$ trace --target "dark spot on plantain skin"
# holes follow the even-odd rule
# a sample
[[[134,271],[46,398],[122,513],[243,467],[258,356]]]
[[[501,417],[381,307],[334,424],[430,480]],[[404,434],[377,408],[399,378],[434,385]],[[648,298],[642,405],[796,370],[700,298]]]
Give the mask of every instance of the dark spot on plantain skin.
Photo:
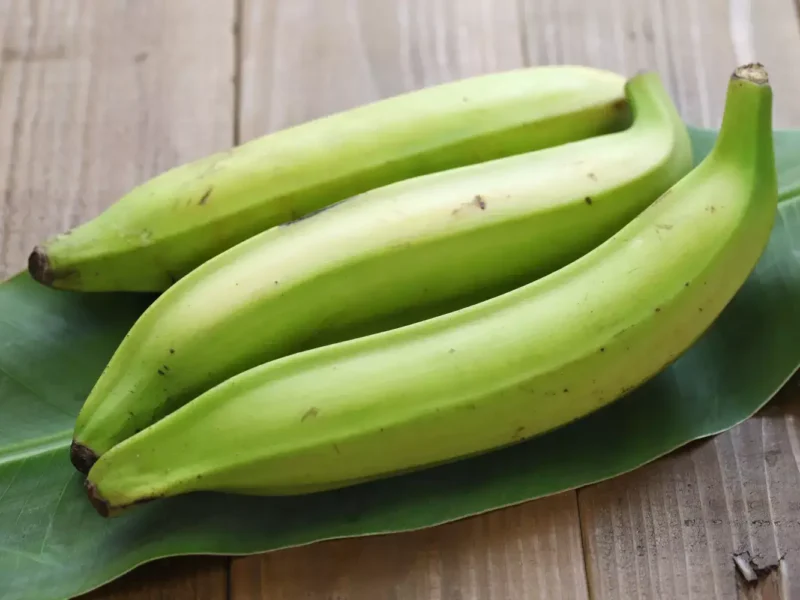
[[[206,204],[212,192],[213,188],[213,186],[209,186],[209,187],[200,199],[198,203],[198,205],[202,206]]]
[[[669,224],[656,224],[656,228],[658,229],[667,230],[671,230],[673,227],[673,225]]]
[[[85,475],[88,474],[94,464],[99,458],[96,453],[89,448],[73,440],[70,449],[70,460],[74,467],[81,473]]]
[[[280,224],[279,227],[287,227],[305,220],[322,213],[335,207],[361,196],[361,194],[357,194],[357,195],[344,199],[308,212],[304,214],[300,214],[296,211],[291,211],[289,216],[290,220]]]
[[[523,435],[525,428],[521,426],[517,428],[512,436],[512,440],[515,441],[521,439]]]
[[[659,203],[672,193],[672,189],[666,191],[654,201],[651,205],[652,206],[656,205]]]
[[[589,179],[596,182],[597,181],[597,177],[594,173],[590,172],[587,175]]]
[[[159,496],[148,497],[137,500],[129,504],[118,506],[111,506],[106,499],[101,496],[94,484],[87,479],[84,483],[85,488],[90,502],[100,516],[107,518],[117,516],[127,508],[147,503],[159,498]]]
[[[605,348],[603,347],[601,347],[600,350],[601,353],[604,353],[605,352]]]
[[[134,57],[134,62],[137,63],[141,63],[147,60],[148,56],[148,52],[138,52]]]
[[[689,287],[690,283],[688,282],[686,282],[685,285],[685,287]]]
[[[568,388],[564,388],[563,392],[566,393],[570,392],[569,391],[569,389]]]
[[[33,279],[47,286],[51,286],[55,278],[55,274],[51,268],[50,262],[46,252],[43,248],[36,246],[29,256],[28,261],[28,270]]]
[[[661,311],[661,308],[660,307],[656,307],[655,310],[656,314],[657,313]]]
[[[711,213],[714,213],[716,210],[715,206],[711,205],[709,206],[708,206],[706,210]]]
[[[628,111],[629,107],[628,101],[625,99],[620,99],[615,101],[612,106],[613,110],[618,111]]]
[[[591,206],[593,201],[592,201],[591,197],[587,196],[588,197],[585,197],[584,201],[587,205]]]
[[[313,418],[317,416],[319,413],[318,409],[315,407],[311,407],[301,418],[301,422],[302,422],[309,418]]]
[[[333,447],[337,454],[341,454],[340,450],[337,444],[335,443],[333,443]]]
[[[455,353],[455,349],[453,348],[452,348],[447,352],[450,354]]]
[[[471,201],[462,203],[456,208],[451,211],[451,215],[455,216],[459,214],[463,209],[472,207],[473,206],[477,207],[481,210],[485,210],[487,205],[485,198],[479,194],[475,195]]]
[[[169,351],[170,354],[174,354],[175,352],[176,351],[172,348],[170,348]]]
[[[163,365],[163,370],[166,371],[164,372],[169,371],[169,369],[168,365]]]
[[[165,374],[165,373],[162,369],[158,369],[157,371],[159,375],[160,375],[164,376]]]

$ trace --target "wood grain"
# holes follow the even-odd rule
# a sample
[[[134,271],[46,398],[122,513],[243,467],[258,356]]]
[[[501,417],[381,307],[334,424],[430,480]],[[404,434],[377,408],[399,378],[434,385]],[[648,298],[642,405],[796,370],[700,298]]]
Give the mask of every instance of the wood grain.
[[[229,559],[224,557],[176,557],[148,563],[125,576],[84,595],[79,596],[77,600],[222,600],[227,599],[228,583]]]
[[[579,529],[575,516],[575,493],[569,492],[519,506],[417,532],[327,542],[233,561],[231,575],[231,600],[276,600],[345,598],[349,600],[429,599],[492,600],[580,599],[587,598]]]
[[[530,63],[580,63],[613,70],[629,76],[642,69],[654,69],[660,74],[685,120],[697,126],[717,127],[721,121],[727,78],[737,65],[757,60],[763,62],[769,70],[775,92],[775,122],[778,127],[800,127],[800,111],[797,104],[800,82],[795,66],[800,58],[800,39],[796,9],[791,0],[773,0],[767,3],[744,0],[611,0],[606,4],[583,0],[520,0],[522,33]]]
[[[233,141],[234,72],[233,1],[209,3],[200,11],[192,0],[85,1],[81,0],[0,0],[0,279],[23,269],[30,249],[41,239],[91,218],[134,185],[167,168],[229,146]],[[227,558],[165,560],[145,566],[85,597],[93,599],[220,599],[227,594]]]
[[[133,186],[167,168],[229,146],[233,140],[233,1],[211,3],[200,11],[191,0],[86,1],[76,0],[36,1],[0,3],[0,199],[0,279],[22,269],[34,244],[92,217]]]
[[[800,597],[800,404],[800,377],[796,377],[767,408],[755,417],[728,432],[686,448],[633,473],[579,490],[579,501],[590,591],[592,600],[626,598],[668,599],[757,597],[778,587],[781,598]],[[733,560],[738,555],[760,576],[758,581],[747,582]]]
[[[435,0],[410,0],[404,3],[388,0],[276,0],[266,3],[259,0],[244,0],[242,24],[241,139],[246,140],[266,133],[361,104],[414,89],[480,73],[517,67],[523,64],[516,0],[473,0],[466,2]]]

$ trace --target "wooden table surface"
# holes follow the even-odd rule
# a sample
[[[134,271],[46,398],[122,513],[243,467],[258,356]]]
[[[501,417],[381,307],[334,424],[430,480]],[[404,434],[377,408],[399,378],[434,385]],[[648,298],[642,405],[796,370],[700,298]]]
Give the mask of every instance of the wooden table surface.
[[[19,271],[34,243],[92,217],[134,185],[170,167],[293,124],[368,101],[444,81],[524,65],[579,62],[629,74],[646,67],[660,72],[684,118],[693,125],[719,125],[727,77],[735,65],[757,59],[767,65],[775,90],[775,127],[800,127],[800,34],[797,4],[787,0],[419,0],[0,0],[0,278]],[[794,379],[764,412],[729,432],[690,446],[618,479],[420,532],[323,543],[245,558],[206,557],[165,560],[147,565],[92,593],[84,599],[398,599],[663,599],[800,598],[800,378]],[[746,584],[736,570],[733,556],[745,552],[762,568],[758,582]]]

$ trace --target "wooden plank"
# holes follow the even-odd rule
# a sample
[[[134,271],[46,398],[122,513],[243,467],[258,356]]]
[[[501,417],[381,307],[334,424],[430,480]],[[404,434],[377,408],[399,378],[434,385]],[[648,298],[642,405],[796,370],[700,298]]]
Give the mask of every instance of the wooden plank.
[[[132,186],[169,167],[230,146],[233,141],[233,1],[209,3],[200,11],[192,0],[154,0],[85,2],[80,0],[32,0],[28,2],[0,2],[0,279],[24,268],[27,255],[36,242],[94,216]],[[167,560],[140,568],[85,597],[90,598],[224,598],[227,590],[227,558]]]
[[[241,140],[245,140],[321,116],[402,92],[471,75],[521,66],[523,60],[515,0],[471,0],[467,2],[448,0],[411,0],[404,2],[389,0],[276,0],[264,3],[259,0],[245,0],[242,23]]]
[[[0,279],[23,269],[32,246],[45,238],[91,218],[133,186],[167,168],[229,146],[233,143],[233,0],[212,3],[200,10],[192,0],[162,2],[158,0],[85,2],[80,0],[0,2],[0,222]]]
[[[640,598],[767,598],[777,585],[780,598],[800,597],[800,413],[800,377],[796,377],[763,412],[727,433],[695,444],[630,474],[579,490],[579,502],[591,597],[595,599]],[[751,569],[756,581],[745,580]]]
[[[178,557],[157,561],[141,566],[130,573],[89,593],[79,596],[76,600],[222,600],[227,598],[229,559],[224,557]]]
[[[350,600],[474,599],[491,600],[581,599],[587,597],[579,529],[575,517],[575,493],[570,492],[511,508],[417,532],[327,542],[232,561],[231,600],[276,600],[346,598]]]
[[[606,4],[583,0],[520,0],[522,18],[521,25],[531,64],[557,63],[579,63],[610,69],[629,76],[642,69],[654,69],[661,75],[683,117],[695,126],[717,127],[721,121],[727,78],[737,65],[759,59],[768,68],[775,90],[775,122],[778,127],[800,127],[800,112],[796,100],[800,91],[800,83],[795,66],[800,58],[800,37],[798,33],[796,10],[792,0],[774,0],[767,3],[744,0],[612,0]]]

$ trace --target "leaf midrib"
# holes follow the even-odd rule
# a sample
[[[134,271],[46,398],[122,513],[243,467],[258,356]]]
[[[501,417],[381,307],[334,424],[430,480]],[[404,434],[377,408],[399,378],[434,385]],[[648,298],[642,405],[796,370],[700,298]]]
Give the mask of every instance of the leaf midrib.
[[[0,452],[0,466],[20,460],[26,459],[60,449],[66,448],[70,445],[72,437],[72,429],[66,429],[43,437],[39,437],[21,442],[2,449]]]

